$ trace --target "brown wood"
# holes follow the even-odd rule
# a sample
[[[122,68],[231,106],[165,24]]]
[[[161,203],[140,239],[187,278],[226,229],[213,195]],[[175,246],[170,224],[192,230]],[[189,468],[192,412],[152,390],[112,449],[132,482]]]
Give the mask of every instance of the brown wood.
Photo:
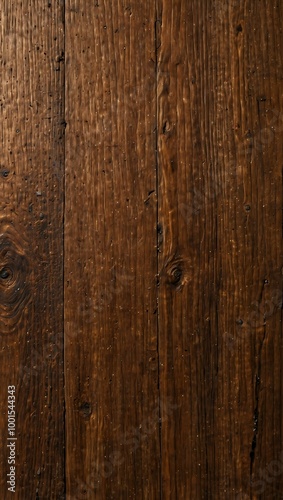
[[[161,396],[178,406],[173,418],[162,424],[162,492],[164,498],[228,499],[282,498],[283,487],[282,442],[282,377],[281,288],[282,243],[281,228],[282,188],[281,184],[283,123],[281,91],[282,69],[282,5],[277,2],[226,2],[167,0],[160,4],[161,32],[158,64],[159,156],[159,223],[164,236],[159,259],[160,284],[159,293],[160,361],[160,378]]]
[[[156,102],[154,4],[148,0],[130,5],[120,2],[101,1],[95,4],[85,0],[66,3],[66,175],[65,260],[65,346],[67,447],[66,464],[67,470],[67,494],[72,498],[153,498],[159,490],[159,428],[156,277],[157,270],[156,227]]]
[[[71,0],[3,2],[0,8],[1,72],[0,106],[2,145],[0,164],[0,290],[1,394],[0,403],[1,455],[0,497],[4,499],[105,500],[111,499],[266,500],[283,498],[282,381],[282,168],[283,155],[282,40],[283,5],[276,0],[190,0],[161,0],[149,1]],[[16,493],[8,492],[8,388],[11,384],[16,386]]]
[[[63,269],[62,265],[63,241],[64,115],[64,65],[60,62],[64,49],[63,24],[63,2],[55,1],[50,4],[40,1],[32,2],[25,0],[13,3],[3,0],[0,7],[1,69],[0,112],[1,120],[1,149],[0,172],[1,195],[0,216],[0,290],[1,396],[0,400],[1,462],[0,497],[24,499],[33,498],[64,498],[64,398],[63,375]],[[9,385],[15,385],[16,429],[16,493],[9,492],[7,483],[8,463],[8,432],[7,411],[8,389]]]

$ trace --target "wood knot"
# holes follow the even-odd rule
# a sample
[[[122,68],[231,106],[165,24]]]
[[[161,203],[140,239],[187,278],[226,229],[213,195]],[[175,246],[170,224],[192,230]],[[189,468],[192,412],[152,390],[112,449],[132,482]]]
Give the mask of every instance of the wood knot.
[[[79,411],[83,418],[88,419],[89,419],[92,413],[92,411],[91,404],[88,402],[83,402],[79,407]]]
[[[19,325],[23,312],[31,297],[30,281],[31,269],[30,263],[31,259],[28,256],[25,249],[25,242],[10,221],[2,220],[0,223],[0,319],[1,331],[6,333],[11,332]]]
[[[179,265],[178,267],[173,268],[171,275],[171,283],[176,286],[181,282],[182,274],[182,270]]]
[[[182,257],[178,256],[174,256],[169,258],[165,264],[164,269],[162,274],[165,274],[166,283],[171,286],[175,288],[176,290],[180,291],[183,287],[188,281],[189,276],[187,270],[186,261]]]
[[[11,269],[10,269],[6,267],[5,267],[0,270],[0,278],[3,280],[8,280],[10,277],[11,279],[12,273]]]
[[[9,175],[10,171],[7,169],[5,168],[1,170],[1,175],[3,178],[7,178]]]

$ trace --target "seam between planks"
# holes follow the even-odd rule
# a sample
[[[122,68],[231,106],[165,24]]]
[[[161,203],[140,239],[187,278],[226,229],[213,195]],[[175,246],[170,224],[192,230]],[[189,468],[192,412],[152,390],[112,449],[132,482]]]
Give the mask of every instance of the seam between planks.
[[[156,306],[157,310],[156,315],[157,347],[158,373],[158,403],[159,423],[158,427],[159,431],[159,462],[160,466],[159,471],[159,483],[160,491],[159,498],[162,500],[162,419],[161,408],[160,385],[160,336],[159,313],[159,234],[162,229],[159,223],[159,154],[158,150],[159,132],[159,111],[158,88],[159,69],[158,52],[160,45],[160,38],[158,34],[161,23],[158,10],[158,0],[156,0],[155,3],[155,77],[156,80],[155,85],[155,110],[156,114],[155,133],[155,147],[156,191],[156,251],[157,249],[156,258],[156,285],[157,283]]]
[[[64,458],[63,471],[64,493],[66,499],[67,497],[66,465],[67,451],[67,432],[66,409],[66,394],[65,371],[66,362],[65,361],[65,231],[66,209],[66,125],[67,127],[66,120],[66,0],[63,0],[62,10],[63,9],[62,15],[63,21],[63,41],[64,59],[63,90],[63,110],[64,132],[63,155],[63,225],[63,267],[62,271],[63,281],[63,352],[63,391],[64,399],[63,404],[64,426]]]

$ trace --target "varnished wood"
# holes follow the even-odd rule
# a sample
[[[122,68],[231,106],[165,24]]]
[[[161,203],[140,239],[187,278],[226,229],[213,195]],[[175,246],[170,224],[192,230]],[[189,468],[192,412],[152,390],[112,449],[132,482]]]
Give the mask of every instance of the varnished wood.
[[[63,2],[23,1],[13,3],[3,0],[0,9],[1,70],[0,85],[1,146],[0,175],[1,194],[0,201],[0,294],[1,392],[0,403],[1,455],[0,496],[4,499],[52,499],[64,498],[64,393],[63,370],[63,221],[64,153],[64,66],[61,61],[64,50],[63,23]],[[9,385],[16,385],[16,493],[8,492],[7,403]]]

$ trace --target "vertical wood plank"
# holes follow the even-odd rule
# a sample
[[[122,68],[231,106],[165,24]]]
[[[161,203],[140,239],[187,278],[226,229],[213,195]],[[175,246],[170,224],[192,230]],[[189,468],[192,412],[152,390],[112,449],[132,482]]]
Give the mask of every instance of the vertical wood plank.
[[[164,498],[230,499],[280,498],[283,490],[282,423],[282,327],[281,318],[282,296],[282,182],[282,47],[282,6],[278,1],[240,2],[162,0],[159,10],[161,28],[158,67],[158,92],[159,226],[163,236],[159,257],[160,388],[162,397],[169,400],[177,407],[172,418],[162,423],[162,490]]]
[[[0,206],[0,312],[1,394],[0,399],[1,461],[0,489],[2,498],[46,498],[55,499],[64,498],[64,399],[63,364],[63,268],[62,263],[63,241],[64,135],[64,47],[63,2],[58,0],[50,2],[25,0],[13,3],[3,0],[0,9],[1,76],[0,81],[0,119],[1,141],[0,180],[1,189]],[[16,430],[16,493],[8,492],[7,475],[10,471],[8,440],[8,388],[11,384],[15,386]]]
[[[67,498],[86,499],[101,498],[154,498],[159,489],[159,422],[156,287],[157,260],[156,255],[156,167],[155,163],[156,119],[156,67],[155,60],[154,5],[148,0],[141,3],[103,0],[97,2],[66,0],[66,188],[65,245],[65,358],[66,368]]]

